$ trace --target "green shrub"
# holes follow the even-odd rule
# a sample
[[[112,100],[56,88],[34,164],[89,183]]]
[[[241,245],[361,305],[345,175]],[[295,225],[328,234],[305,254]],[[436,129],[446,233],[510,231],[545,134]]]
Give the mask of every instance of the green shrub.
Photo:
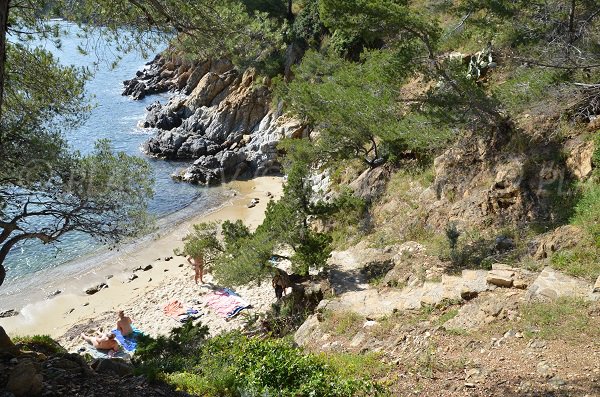
[[[333,354],[328,354],[322,353],[320,357],[327,365],[336,370],[341,375],[347,377],[353,377],[357,374],[362,374],[366,377],[376,379],[385,377],[391,369],[390,364],[385,364],[382,360],[382,354],[371,352],[372,353],[358,354],[345,353]]]
[[[587,245],[583,243],[569,250],[561,250],[553,254],[551,258],[551,266],[556,269],[564,272],[572,276],[581,277],[593,280],[600,274],[600,253],[598,247]]]
[[[140,341],[140,353],[135,361],[140,371],[163,380],[182,390],[194,395],[209,396],[275,395],[284,397],[289,396],[348,396],[377,395],[382,393],[381,387],[375,383],[339,370],[323,357],[304,352],[284,339],[264,339],[247,337],[238,332],[227,333],[210,339],[206,339],[205,327],[194,327],[190,325],[178,330],[168,338],[157,340],[146,338]]]
[[[600,247],[600,184],[592,182],[584,186],[581,198],[575,206],[575,214],[572,220],[573,223],[582,227],[589,235],[596,247]]]
[[[493,94],[502,104],[509,111],[516,114],[526,110],[532,103],[538,102],[547,99],[548,89],[553,86],[564,80],[563,72],[552,69],[545,69],[520,67],[515,70],[513,75],[506,81],[498,85]]]
[[[33,351],[49,355],[68,352],[62,346],[48,335],[35,335],[33,336],[19,337],[19,336],[12,338],[13,342],[19,349]]]
[[[593,167],[597,169],[600,168],[600,131],[596,131],[593,139],[594,143],[594,152],[592,157],[592,161]]]
[[[361,329],[364,321],[364,318],[352,311],[325,311],[324,315],[325,319],[323,326],[325,330],[334,334],[351,338]]]
[[[304,7],[299,13],[295,19],[291,27],[290,32],[292,39],[300,43],[305,46],[312,48],[318,48],[320,45],[320,41],[326,30],[320,19],[317,0],[308,0]]]

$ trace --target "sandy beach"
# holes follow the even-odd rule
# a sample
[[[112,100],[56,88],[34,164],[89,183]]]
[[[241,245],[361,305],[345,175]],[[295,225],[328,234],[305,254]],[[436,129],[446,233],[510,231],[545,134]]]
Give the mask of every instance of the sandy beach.
[[[214,283],[210,273],[205,276],[205,285],[195,285],[193,277],[194,271],[184,258],[173,254],[174,249],[182,246],[182,239],[191,229],[193,224],[206,221],[243,220],[252,230],[262,222],[266,206],[270,199],[279,199],[282,193],[282,177],[261,177],[248,181],[236,181],[226,186],[237,193],[231,200],[212,212],[193,217],[175,226],[132,250],[101,259],[82,273],[48,283],[43,288],[44,292],[58,290],[63,291],[54,297],[40,300],[22,307],[17,316],[0,319],[0,323],[10,336],[46,334],[58,339],[68,347],[74,349],[83,342],[78,336],[82,331],[94,329],[109,330],[116,322],[116,310],[123,309],[133,320],[136,327],[150,335],[167,334],[172,328],[182,325],[176,320],[163,314],[162,307],[169,302],[177,299],[186,306],[198,308],[202,314],[199,321],[209,326],[211,334],[241,326],[245,316],[239,315],[230,321],[221,318],[204,305],[206,296],[219,286]],[[270,285],[262,283],[262,287],[248,286],[236,289],[237,293],[253,306],[246,313],[265,311],[276,300]],[[109,286],[92,295],[84,294],[85,288],[103,282]],[[261,201],[253,208],[248,208],[248,204],[255,197]],[[139,270],[134,273],[134,269],[152,264],[152,269],[145,271]],[[138,277],[132,281],[128,280],[133,273]]]

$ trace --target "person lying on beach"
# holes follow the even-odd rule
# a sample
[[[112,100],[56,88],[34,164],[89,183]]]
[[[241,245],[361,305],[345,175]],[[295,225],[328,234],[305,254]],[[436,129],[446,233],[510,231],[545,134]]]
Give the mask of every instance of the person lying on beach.
[[[204,283],[203,279],[203,275],[204,259],[202,255],[200,255],[196,257],[191,257],[191,256],[187,258],[187,261],[194,266],[195,274],[195,281],[197,285],[199,279],[201,283]]]
[[[110,350],[117,352],[119,349],[119,345],[115,338],[115,334],[111,333],[104,334],[97,332],[98,336],[92,337],[88,336],[84,333],[81,333],[81,337],[87,342],[97,349]]]
[[[117,322],[117,329],[124,337],[129,335],[133,333],[132,321],[131,318],[124,315],[124,311],[120,310],[118,313],[119,319]]]

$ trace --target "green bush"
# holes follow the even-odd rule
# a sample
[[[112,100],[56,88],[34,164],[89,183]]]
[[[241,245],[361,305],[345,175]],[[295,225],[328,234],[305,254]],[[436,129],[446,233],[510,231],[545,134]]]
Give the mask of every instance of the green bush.
[[[596,131],[596,132],[593,139],[594,143],[594,152],[592,157],[592,161],[593,167],[597,169],[600,168],[600,131]]]
[[[68,352],[62,346],[48,335],[36,335],[32,336],[20,337],[19,336],[12,338],[13,342],[19,349],[33,351],[47,355],[63,353]]]
[[[593,281],[600,273],[600,253],[598,248],[593,246],[588,245],[582,242],[580,245],[568,250],[561,250],[553,254],[551,258],[551,264],[553,268],[560,270],[572,276],[582,277]]]
[[[320,20],[318,4],[318,0],[308,0],[303,8],[296,17],[291,27],[290,32],[292,39],[307,47],[314,48],[318,48],[320,45],[321,38],[325,32],[325,28]]]
[[[320,356],[304,352],[284,339],[264,339],[247,337],[238,332],[227,333],[207,340],[205,327],[186,326],[175,331],[169,338],[160,338],[156,340],[147,337],[140,341],[140,347],[136,362],[139,371],[155,378],[159,378],[192,395],[209,396],[275,395],[280,396],[346,396],[379,395],[383,393],[380,386],[373,382],[354,377],[347,373],[342,373]]]
[[[583,187],[581,198],[575,206],[575,214],[572,220],[573,223],[582,227],[589,235],[596,247],[600,248],[600,184],[599,184],[592,181]]]
[[[493,92],[494,96],[501,102],[503,106],[512,113],[517,114],[526,110],[534,103],[548,99],[548,89],[553,86],[564,80],[564,72],[551,69],[546,70],[537,68],[519,67],[513,73],[508,80],[500,84]]]

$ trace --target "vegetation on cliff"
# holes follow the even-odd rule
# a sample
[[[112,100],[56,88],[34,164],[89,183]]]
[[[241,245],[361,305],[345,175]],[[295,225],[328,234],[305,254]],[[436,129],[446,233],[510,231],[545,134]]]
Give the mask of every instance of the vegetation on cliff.
[[[193,59],[228,57],[239,68],[255,67],[284,109],[308,125],[308,139],[285,141],[279,147],[287,162],[284,198],[268,205],[265,222],[253,232],[241,223],[198,225],[183,251],[188,254],[203,252],[219,282],[230,286],[260,280],[273,270],[272,260],[288,258],[299,275],[324,267],[333,248],[333,239],[363,221],[367,226],[348,231],[381,246],[417,240],[450,271],[487,268],[499,261],[535,270],[547,264],[589,280],[598,276],[600,252],[600,198],[598,129],[600,113],[600,11],[595,0],[507,1],[308,0],[293,2],[290,15],[287,2],[211,1],[167,1],[53,2],[61,15],[90,23],[90,28],[115,33],[125,26],[139,29],[115,35],[125,49],[157,38],[174,37],[172,47]],[[114,170],[123,170],[127,181],[101,190],[74,189],[68,205],[88,210],[88,202],[105,204],[117,219],[105,237],[128,235],[146,223],[141,211],[148,195],[143,164],[115,155],[102,143],[95,158],[72,157],[64,148],[54,121],[71,120],[80,110],[84,72],[59,67],[48,54],[12,43],[7,49],[0,138],[9,131],[27,144],[28,157],[6,147],[7,181],[19,191],[60,195],[65,192],[63,173],[52,174],[34,167],[31,186],[11,177],[29,169],[22,159],[45,157],[60,165],[77,165],[84,175],[87,166],[100,164],[102,172],[93,185],[102,185]],[[222,395],[277,393],[284,395],[345,395],[374,392],[373,385],[329,366],[325,359],[308,355],[280,340],[246,338],[236,333],[205,340],[204,330],[185,329],[167,339],[149,340],[139,356],[144,371],[192,393]],[[567,315],[581,319],[588,306],[571,302],[529,307],[522,324],[530,328],[562,325],[555,318]],[[28,97],[28,80],[10,79],[29,56],[41,67],[36,73],[63,82]],[[0,197],[4,243],[13,232],[41,238],[8,219],[27,211],[28,199],[13,203]],[[334,198],[326,202],[311,187],[310,174],[321,172],[331,175]],[[73,214],[69,208],[57,215],[65,221],[56,232],[41,236],[48,241],[71,228]],[[350,314],[350,321],[337,323],[339,333],[361,328],[362,317]],[[569,242],[557,227],[572,223],[584,238]],[[422,360],[430,378],[436,370],[434,354],[428,352]],[[364,188],[352,187],[359,200],[339,185],[362,178]],[[458,308],[444,311],[436,324],[444,324],[458,315]],[[40,17],[26,12],[18,21],[36,27]],[[97,233],[93,211],[91,221],[78,228]],[[114,207],[117,199],[131,205],[124,213]],[[125,219],[133,219],[135,228],[118,228]],[[145,36],[148,28],[155,29],[156,36]],[[48,211],[56,211],[56,203],[51,201]]]
[[[227,333],[211,338],[207,338],[207,327],[194,326],[190,323],[175,330],[170,336],[156,339],[144,339],[136,356],[139,365],[138,370],[152,378],[164,380],[178,389],[195,395],[208,396],[270,395],[289,396],[345,396],[382,395],[382,388],[368,378],[369,373],[376,371],[378,366],[365,370],[356,368],[349,370],[348,366],[344,367],[342,359],[338,362],[326,357],[304,352],[284,339],[264,339],[245,336],[238,332]],[[354,360],[361,361],[358,355]]]

